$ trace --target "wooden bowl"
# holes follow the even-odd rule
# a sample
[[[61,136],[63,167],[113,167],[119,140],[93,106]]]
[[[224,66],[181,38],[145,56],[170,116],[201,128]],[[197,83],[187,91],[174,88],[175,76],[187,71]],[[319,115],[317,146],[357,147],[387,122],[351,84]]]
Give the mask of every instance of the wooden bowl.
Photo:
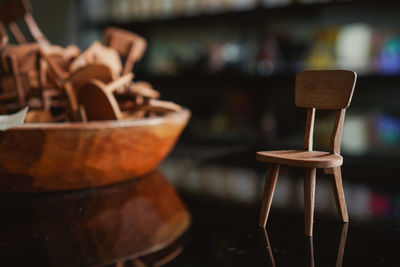
[[[84,123],[42,123],[22,125],[0,133],[0,192],[33,192],[67,190],[107,185],[129,179],[136,178],[154,169],[170,152],[187,123],[190,117],[190,111],[185,109],[158,117],[134,120],[114,121],[104,121]]]

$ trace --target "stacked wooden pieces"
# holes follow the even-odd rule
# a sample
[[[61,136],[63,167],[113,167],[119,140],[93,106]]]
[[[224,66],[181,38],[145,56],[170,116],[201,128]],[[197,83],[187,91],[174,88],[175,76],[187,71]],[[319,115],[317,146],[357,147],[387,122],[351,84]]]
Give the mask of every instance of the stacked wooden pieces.
[[[104,39],[105,45],[99,42],[93,43],[86,51],[82,52],[75,46],[64,48],[57,46],[51,45],[41,32],[31,14],[31,8],[27,0],[10,0],[0,5],[0,56],[1,60],[0,75],[0,114],[7,114],[26,107],[30,108],[26,122],[86,121],[91,120],[117,120],[150,117],[180,110],[181,107],[173,103],[159,100],[160,94],[147,82],[133,82],[134,75],[131,71],[135,63],[142,58],[147,46],[146,40],[140,36],[124,30],[110,27],[105,30]],[[21,20],[25,22],[34,42],[27,43],[27,39],[18,28],[17,22]],[[8,43],[11,38],[17,41],[18,45],[12,45]],[[7,36],[6,27],[11,32],[11,36]],[[124,65],[120,59],[124,58]]]

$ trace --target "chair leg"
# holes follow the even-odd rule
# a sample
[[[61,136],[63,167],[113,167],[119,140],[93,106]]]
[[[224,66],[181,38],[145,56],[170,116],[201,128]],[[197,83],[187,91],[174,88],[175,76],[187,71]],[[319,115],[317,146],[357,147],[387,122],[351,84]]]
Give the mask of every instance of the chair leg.
[[[341,172],[341,169],[342,168],[338,167],[333,169],[334,178],[333,183],[333,190],[337,208],[340,219],[344,222],[349,222],[345,199],[343,188]]]
[[[264,190],[262,200],[262,204],[259,223],[260,227],[264,227],[265,228],[269,213],[275,188],[279,172],[280,165],[278,164],[271,164],[268,170],[265,182]]]
[[[304,199],[305,221],[305,235],[308,236],[312,236],[313,230],[314,205],[315,201],[315,195],[316,173],[316,169],[314,168],[308,168],[310,169],[306,169],[305,173],[304,182]]]

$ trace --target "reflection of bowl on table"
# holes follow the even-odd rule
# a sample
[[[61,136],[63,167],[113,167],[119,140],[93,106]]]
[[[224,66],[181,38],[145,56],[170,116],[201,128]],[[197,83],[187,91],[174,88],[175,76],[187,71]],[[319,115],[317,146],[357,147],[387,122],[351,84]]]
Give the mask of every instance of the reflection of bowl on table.
[[[5,191],[44,191],[67,190],[105,185],[141,176],[154,169],[170,152],[187,123],[190,116],[190,111],[184,109],[177,112],[172,112],[159,117],[120,121],[103,121],[84,123],[63,123],[29,124],[16,127],[4,132],[0,132],[0,190]]]
[[[101,266],[135,259],[164,249],[174,243],[190,225],[190,215],[174,189],[168,182],[163,175],[156,171],[140,178],[113,186],[87,190],[42,194],[25,195],[25,197],[0,195],[0,218],[2,225],[0,232],[0,242],[2,246],[0,253],[0,266]]]

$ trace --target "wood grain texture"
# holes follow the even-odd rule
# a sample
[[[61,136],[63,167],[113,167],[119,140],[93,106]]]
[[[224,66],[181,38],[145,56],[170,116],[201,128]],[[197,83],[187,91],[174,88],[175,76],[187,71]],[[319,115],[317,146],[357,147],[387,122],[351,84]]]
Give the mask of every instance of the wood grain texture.
[[[275,189],[276,183],[278,178],[280,165],[278,164],[272,164],[268,170],[265,182],[262,200],[261,212],[259,224],[260,226],[265,228],[267,222],[270,209]]]
[[[356,73],[351,71],[337,70],[325,70],[327,71],[320,70],[316,71],[312,70],[306,70],[298,73],[296,77],[295,100],[296,105],[300,107],[323,109],[342,109],[347,108],[350,104],[354,89],[356,80]]]
[[[304,185],[304,200],[305,222],[305,235],[308,236],[312,236],[313,232],[313,221],[314,215],[315,197],[316,175],[316,169],[314,168],[307,168],[306,170],[305,168]]]
[[[108,121],[81,123],[28,124],[0,133],[0,185],[3,190],[16,191],[43,191],[66,190],[100,186],[138,177],[154,169],[165,157],[173,147],[188,121],[191,113],[184,108],[182,111],[170,113],[159,117],[135,120],[121,121]]]
[[[97,188],[93,190],[82,190],[50,194],[30,194],[9,196],[1,195],[0,210],[3,217],[8,219],[3,221],[0,231],[0,241],[8,245],[0,251],[3,266],[105,266],[122,261],[126,261],[154,253],[159,253],[173,244],[190,225],[190,214],[174,189],[160,172],[156,171],[150,173],[142,178],[107,187]]]
[[[278,151],[267,151],[257,152],[256,156],[257,160],[270,163],[276,163],[280,164],[300,167],[315,168],[330,168],[334,167],[341,166],[343,162],[343,158],[341,155],[333,154],[328,153],[330,152],[316,151],[287,150],[280,150]]]

